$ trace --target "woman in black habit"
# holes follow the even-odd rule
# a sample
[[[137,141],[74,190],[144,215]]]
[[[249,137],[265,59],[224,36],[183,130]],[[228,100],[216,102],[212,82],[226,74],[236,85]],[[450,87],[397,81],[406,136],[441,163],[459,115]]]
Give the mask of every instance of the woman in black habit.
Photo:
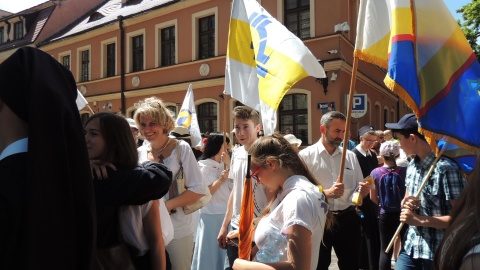
[[[49,55],[37,49],[26,47],[19,49],[0,65],[0,269],[90,269],[95,245],[96,223],[93,188],[89,162],[79,113],[75,103],[77,92],[75,81],[70,71]]]

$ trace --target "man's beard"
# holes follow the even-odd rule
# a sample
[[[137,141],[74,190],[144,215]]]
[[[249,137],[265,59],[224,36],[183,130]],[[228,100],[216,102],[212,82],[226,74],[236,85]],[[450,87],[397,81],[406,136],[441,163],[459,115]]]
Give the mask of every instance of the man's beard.
[[[335,147],[335,148],[339,146],[343,140],[339,138],[334,138],[330,136],[329,135],[327,130],[326,135],[326,142],[333,147]]]

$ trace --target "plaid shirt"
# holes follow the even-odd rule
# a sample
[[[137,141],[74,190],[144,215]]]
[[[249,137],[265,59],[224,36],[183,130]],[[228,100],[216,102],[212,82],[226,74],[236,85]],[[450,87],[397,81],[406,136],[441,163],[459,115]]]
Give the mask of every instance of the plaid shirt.
[[[421,201],[421,206],[416,210],[416,214],[423,216],[444,216],[449,215],[452,207],[450,200],[456,200],[466,184],[457,164],[447,158],[439,158],[439,160],[428,182],[425,186],[419,197]],[[443,237],[444,230],[430,227],[425,227],[409,226],[408,230],[404,239],[403,246],[407,254],[415,258],[432,260],[435,252]],[[418,157],[411,161],[407,169],[406,186],[410,196],[414,196],[435,159],[435,155],[433,151],[421,161]]]

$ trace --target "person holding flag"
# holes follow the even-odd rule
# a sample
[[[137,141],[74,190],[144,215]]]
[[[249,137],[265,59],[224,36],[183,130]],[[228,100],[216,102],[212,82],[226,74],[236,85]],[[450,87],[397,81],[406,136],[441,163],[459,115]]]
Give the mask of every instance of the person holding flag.
[[[346,163],[344,169],[343,183],[338,181],[339,176],[342,152],[343,149],[339,146],[345,134],[346,118],[343,114],[337,111],[332,111],[323,115],[320,122],[321,139],[318,142],[300,151],[299,155],[306,165],[322,186],[324,192],[330,203],[330,209],[334,216],[336,221],[330,230],[325,231],[322,243],[320,247],[317,269],[327,270],[331,262],[331,252],[333,247],[338,258],[338,264],[341,269],[358,269],[359,257],[361,241],[361,229],[360,218],[356,213],[356,208],[352,200],[354,192],[358,190],[362,198],[366,197],[370,191],[370,184],[363,181],[362,171],[355,155],[352,151],[347,150],[346,155]]]
[[[402,208],[399,221],[410,225],[402,241],[402,248],[396,263],[396,269],[432,269],[433,256],[443,237],[444,230],[449,225],[451,209],[460,195],[466,183],[459,166],[451,158],[440,157],[435,165],[435,154],[423,135],[419,133],[417,119],[413,113],[404,116],[396,123],[388,123],[384,125],[391,130],[395,139],[399,140],[401,147],[407,155],[415,155],[414,159],[408,164],[406,176],[406,190],[405,197],[402,201]],[[411,195],[418,193],[422,182],[427,173],[433,165],[433,172],[418,198]]]
[[[235,149],[232,154],[229,174],[228,178],[233,180],[233,187],[228,200],[227,210],[220,230],[217,239],[219,247],[226,249],[229,263],[229,270],[233,265],[234,261],[238,258],[238,247],[231,243],[232,239],[238,238],[238,231],[240,224],[240,216],[244,187],[243,185],[248,164],[247,159],[247,151],[257,139],[257,135],[260,130],[259,117],[258,112],[251,108],[246,106],[236,106],[233,111],[235,130],[235,135],[238,141],[242,146]],[[265,187],[255,182],[253,184],[254,206],[254,214],[257,218],[266,206],[269,200]],[[229,224],[231,229],[228,234]]]
[[[320,246],[325,229],[329,228],[333,221],[332,215],[328,213],[328,203],[324,193],[319,190],[317,181],[287,140],[280,135],[275,134],[258,139],[249,149],[251,156],[252,173],[251,177],[276,195],[273,201],[263,211],[255,231],[255,242],[258,248],[254,261],[237,259],[234,264],[234,270],[251,269],[261,269],[267,265],[275,269],[308,269],[315,270],[317,266]]]

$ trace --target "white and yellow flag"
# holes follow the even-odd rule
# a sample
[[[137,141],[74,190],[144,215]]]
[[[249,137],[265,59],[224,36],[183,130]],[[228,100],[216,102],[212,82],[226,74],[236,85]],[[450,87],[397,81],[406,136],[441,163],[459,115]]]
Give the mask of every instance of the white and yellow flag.
[[[201,149],[203,145],[195,107],[194,100],[192,85],[190,84],[188,89],[183,103],[179,113],[176,120],[176,126],[182,126],[188,129],[191,137],[191,147]]]
[[[361,0],[360,5],[357,26],[357,35],[354,55],[364,61],[372,63],[386,69],[388,68],[388,55],[390,43],[392,19],[391,4],[389,0]]]
[[[325,78],[325,72],[316,58],[298,37],[293,34],[283,25],[274,18],[254,0],[234,0],[232,9],[229,32],[226,66],[225,92],[244,104],[261,112],[263,127],[265,134],[273,134],[276,126],[276,111],[285,93],[298,81],[308,76],[319,78]]]

